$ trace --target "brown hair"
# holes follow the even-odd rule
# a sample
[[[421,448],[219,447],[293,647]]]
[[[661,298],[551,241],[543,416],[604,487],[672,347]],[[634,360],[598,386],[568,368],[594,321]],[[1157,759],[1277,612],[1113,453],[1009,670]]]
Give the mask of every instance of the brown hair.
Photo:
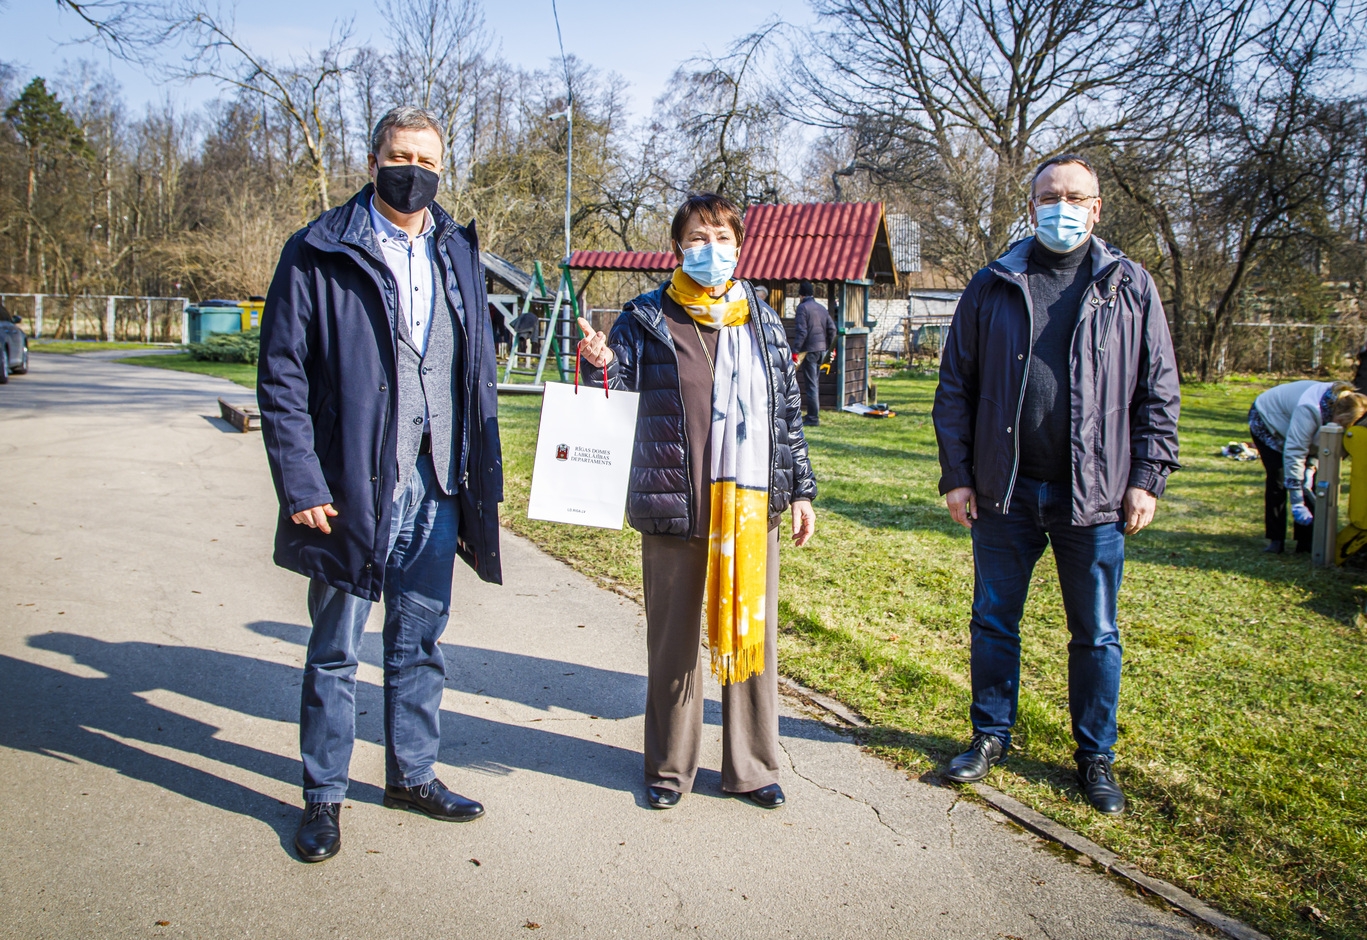
[[[1367,396],[1349,387],[1345,390],[1341,390],[1337,396],[1331,408],[1331,420],[1343,428],[1354,426],[1367,415]]]
[[[677,211],[671,224],[671,248],[678,257],[681,253],[680,246],[685,226],[692,215],[697,214],[702,222],[710,226],[729,226],[735,237],[738,250],[744,240],[744,228],[741,210],[732,202],[724,197],[711,192],[689,193]]]

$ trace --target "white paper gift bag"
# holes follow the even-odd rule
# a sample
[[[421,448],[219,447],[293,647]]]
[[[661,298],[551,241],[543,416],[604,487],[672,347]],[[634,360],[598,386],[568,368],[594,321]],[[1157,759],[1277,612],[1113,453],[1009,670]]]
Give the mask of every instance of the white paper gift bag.
[[[569,385],[562,383],[545,384],[528,512],[528,518],[621,530],[625,508],[639,397],[635,392]]]

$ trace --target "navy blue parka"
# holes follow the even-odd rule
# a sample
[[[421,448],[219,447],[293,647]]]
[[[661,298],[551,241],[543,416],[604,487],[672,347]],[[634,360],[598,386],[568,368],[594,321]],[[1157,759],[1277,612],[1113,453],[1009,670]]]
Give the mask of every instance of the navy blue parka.
[[[287,240],[263,310],[257,393],[266,450],[280,506],[273,560],[279,565],[374,602],[381,597],[397,471],[397,286],[384,261],[368,210],[374,186],[368,185],[346,204],[328,211]],[[461,228],[435,203],[431,205],[438,270],[453,310],[458,296],[463,308],[463,419],[456,426],[460,512],[458,554],[486,581],[501,583],[497,506],[503,491],[493,339],[474,223]],[[295,512],[330,503],[337,509],[330,535],[290,520]]]
[[[1069,378],[1071,493],[1071,525],[1088,526],[1117,522],[1126,487],[1138,487],[1162,497],[1168,475],[1179,468],[1177,427],[1180,411],[1180,391],[1176,361],[1162,304],[1152,278],[1144,268],[1098,237],[1091,238],[1091,275],[1071,341]],[[980,503],[1007,514],[1019,467],[1017,433],[1032,351],[1033,311],[1025,271],[1034,236],[1021,240],[975,275],[960,298],[944,347],[932,415],[939,448],[941,495],[960,487],[974,487]]]

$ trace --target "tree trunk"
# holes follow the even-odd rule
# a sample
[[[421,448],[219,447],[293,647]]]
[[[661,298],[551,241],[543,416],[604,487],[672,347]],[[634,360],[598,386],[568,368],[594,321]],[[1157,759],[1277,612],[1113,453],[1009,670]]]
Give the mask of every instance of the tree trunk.
[[[33,206],[36,184],[36,151],[31,145],[28,149],[29,163],[27,179],[25,232],[24,272],[26,280],[32,277],[31,259],[32,251],[32,228]]]
[[[326,212],[330,207],[328,182],[326,168],[320,151],[314,157],[316,180],[318,191],[319,213]]]

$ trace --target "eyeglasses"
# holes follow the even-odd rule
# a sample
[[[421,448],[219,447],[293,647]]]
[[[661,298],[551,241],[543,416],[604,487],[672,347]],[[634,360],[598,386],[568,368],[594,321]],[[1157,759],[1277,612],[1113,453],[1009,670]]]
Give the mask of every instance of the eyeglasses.
[[[1081,205],[1093,199],[1099,198],[1099,194],[1059,193],[1040,193],[1033,198],[1036,205],[1048,206],[1055,205],[1062,201],[1074,205]]]

